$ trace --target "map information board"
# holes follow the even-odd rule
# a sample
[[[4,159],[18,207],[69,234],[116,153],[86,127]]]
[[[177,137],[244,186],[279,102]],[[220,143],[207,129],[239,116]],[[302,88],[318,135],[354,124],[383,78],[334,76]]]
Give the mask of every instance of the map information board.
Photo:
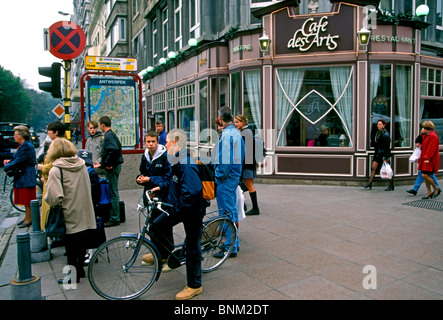
[[[112,128],[120,140],[122,148],[132,148],[136,146],[138,142],[138,122],[137,113],[139,109],[137,96],[136,83],[134,79],[130,77],[91,77],[87,82],[87,96],[85,110],[86,122],[90,120],[94,120],[98,122],[100,117],[107,116],[111,117]]]

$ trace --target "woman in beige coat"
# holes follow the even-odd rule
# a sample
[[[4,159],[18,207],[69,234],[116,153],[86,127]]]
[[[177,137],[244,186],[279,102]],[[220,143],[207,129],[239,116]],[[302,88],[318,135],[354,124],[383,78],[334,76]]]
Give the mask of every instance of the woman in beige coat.
[[[46,186],[47,192],[44,199],[50,206],[62,204],[66,228],[65,246],[68,264],[75,267],[76,273],[76,281],[85,276],[85,271],[83,267],[85,255],[86,254],[88,229],[96,229],[96,224],[91,194],[90,182],[87,169],[84,160],[77,156],[77,150],[71,142],[65,139],[55,139],[51,144],[46,157],[53,164],[49,174]],[[61,180],[61,170],[63,177],[63,184]]]

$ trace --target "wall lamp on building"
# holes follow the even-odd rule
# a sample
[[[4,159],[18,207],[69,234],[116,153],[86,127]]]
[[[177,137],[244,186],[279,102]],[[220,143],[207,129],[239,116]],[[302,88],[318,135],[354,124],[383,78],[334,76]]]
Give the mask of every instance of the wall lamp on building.
[[[172,51],[168,53],[168,58],[172,60],[176,58],[177,57],[177,53],[173,51]]]
[[[423,4],[419,6],[416,9],[416,16],[419,17],[423,16],[427,16],[429,12],[429,7],[427,5]]]
[[[357,33],[359,42],[361,46],[367,47],[367,46],[369,43],[371,32],[371,31],[363,27],[363,28],[358,31]]]
[[[159,63],[162,65],[166,64],[167,62],[167,60],[166,59],[162,57],[162,58],[159,59]]]
[[[192,38],[188,40],[188,45],[191,47],[193,47],[197,46],[198,43],[196,39],[194,38]]]
[[[260,50],[263,52],[267,52],[269,49],[271,40],[270,39],[266,34],[265,30],[263,34],[259,39]]]

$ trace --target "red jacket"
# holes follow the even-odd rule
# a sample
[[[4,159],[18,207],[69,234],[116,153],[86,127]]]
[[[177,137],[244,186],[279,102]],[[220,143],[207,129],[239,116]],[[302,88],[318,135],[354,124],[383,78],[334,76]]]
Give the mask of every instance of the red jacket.
[[[434,131],[431,131],[424,135],[423,136],[423,141],[421,147],[421,156],[419,162],[419,170],[425,171],[438,172],[439,170],[439,138]],[[425,160],[429,160],[429,163],[424,163]]]

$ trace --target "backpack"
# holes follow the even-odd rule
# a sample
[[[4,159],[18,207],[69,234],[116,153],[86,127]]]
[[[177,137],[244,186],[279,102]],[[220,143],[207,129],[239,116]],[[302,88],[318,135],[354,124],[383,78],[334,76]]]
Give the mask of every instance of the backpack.
[[[255,162],[261,162],[265,159],[267,151],[264,145],[264,141],[258,135],[254,135],[254,146],[255,150],[254,152]]]
[[[99,204],[109,204],[111,203],[110,188],[108,180],[103,178],[99,178],[99,182],[101,187],[100,198]],[[96,170],[95,169],[91,167],[87,167],[88,171],[88,174],[90,174],[92,170]]]
[[[203,198],[207,200],[212,200],[216,198],[216,193],[215,172],[215,168],[211,161],[206,159],[202,162],[201,159],[196,159],[197,166],[199,171],[199,175],[203,186]]]
[[[109,204],[111,203],[110,188],[108,180],[104,179],[105,178],[100,178],[99,181],[100,181],[101,189],[101,195],[100,199],[99,204]]]

